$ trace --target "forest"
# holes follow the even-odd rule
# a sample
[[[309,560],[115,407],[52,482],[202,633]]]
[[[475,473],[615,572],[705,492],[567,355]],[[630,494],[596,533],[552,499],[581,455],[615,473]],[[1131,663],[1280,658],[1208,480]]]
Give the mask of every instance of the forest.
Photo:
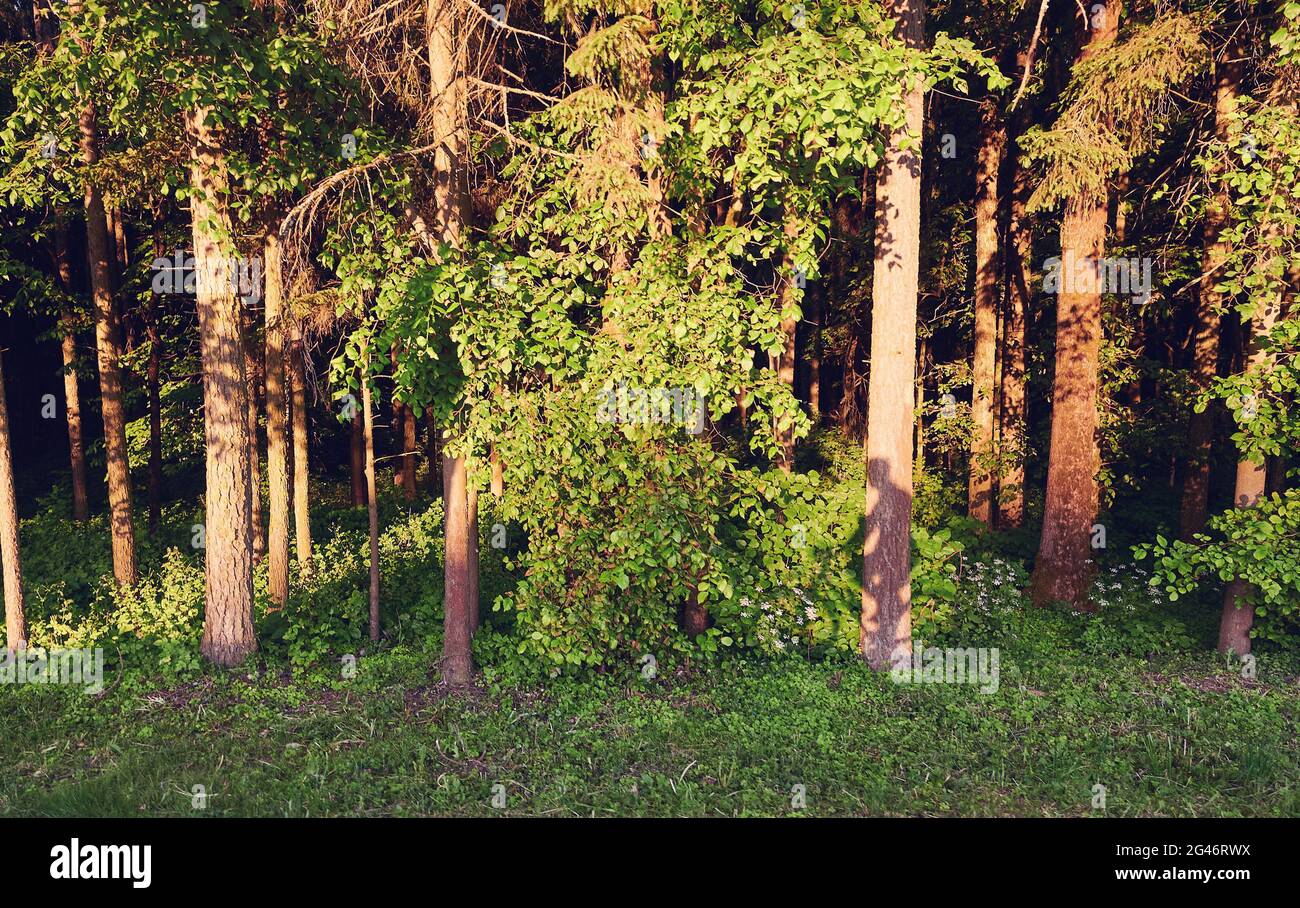
[[[1299,0],[0,0],[0,539],[5,617],[0,668],[0,816],[1300,816],[1300,115]]]

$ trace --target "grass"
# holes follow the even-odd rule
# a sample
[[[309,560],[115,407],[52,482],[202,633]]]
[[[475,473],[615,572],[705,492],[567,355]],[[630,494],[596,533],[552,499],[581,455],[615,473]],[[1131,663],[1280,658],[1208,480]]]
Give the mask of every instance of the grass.
[[[516,686],[496,685],[450,690],[437,683],[432,655],[403,645],[361,659],[354,679],[291,674],[275,664],[166,684],[131,676],[113,681],[99,697],[70,688],[0,685],[0,814],[27,816],[222,815],[316,816],[359,815],[735,816],[742,815],[1293,816],[1300,813],[1300,687],[1294,655],[1260,654],[1254,680],[1205,650],[1209,614],[1187,619],[1188,645],[1159,654],[1138,653],[1137,622],[1118,616],[1113,622],[1017,608],[991,633],[1001,650],[999,687],[988,696],[969,684],[899,685],[853,661],[733,661],[642,678],[633,672]],[[1096,784],[1106,788],[1105,810],[1092,807]],[[205,786],[206,805],[193,807],[195,785]]]

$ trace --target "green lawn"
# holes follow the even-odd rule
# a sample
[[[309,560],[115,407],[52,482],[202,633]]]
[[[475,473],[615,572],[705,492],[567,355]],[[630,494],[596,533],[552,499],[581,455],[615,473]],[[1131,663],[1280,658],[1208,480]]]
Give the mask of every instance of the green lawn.
[[[1295,656],[1260,653],[1254,680],[1204,649],[1210,613],[1188,624],[1186,646],[1157,656],[1140,652],[1142,623],[1124,615],[1100,620],[1020,609],[999,624],[1000,678],[992,695],[965,684],[900,685],[853,662],[742,661],[678,668],[646,681],[633,671],[527,685],[448,690],[438,684],[430,655],[403,646],[362,658],[351,681],[310,674],[294,679],[279,665],[167,683],[117,677],[98,698],[67,688],[0,685],[0,814],[53,816],[90,815],[772,815],[1300,815],[1300,683]],[[1105,811],[1092,807],[1097,784],[1106,787]],[[206,806],[192,807],[194,785],[206,787]]]

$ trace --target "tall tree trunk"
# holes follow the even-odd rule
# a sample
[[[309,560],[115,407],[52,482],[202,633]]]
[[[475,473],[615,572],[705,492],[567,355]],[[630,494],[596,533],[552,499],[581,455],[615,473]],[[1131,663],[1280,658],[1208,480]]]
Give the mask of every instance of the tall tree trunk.
[[[364,422],[363,415],[358,407],[354,412],[351,420],[350,441],[350,460],[351,500],[354,507],[364,507],[368,500],[366,481],[366,472],[365,460],[366,452]]]
[[[467,80],[461,64],[462,52],[453,29],[457,20],[453,5],[439,0],[426,0],[426,28],[431,89],[431,127],[442,140],[434,154],[432,173],[439,239],[450,246],[460,247],[469,210],[467,189],[463,175],[468,136]],[[465,455],[451,457],[443,450],[445,534],[445,581],[444,602],[445,620],[443,678],[449,683],[468,683],[472,667],[471,641],[473,613],[477,612],[477,601],[469,598],[477,593],[477,546],[470,543],[470,523]]]
[[[87,521],[89,514],[87,476],[81,417],[78,374],[76,368],[75,318],[71,312],[63,312],[60,317],[62,333],[61,346],[65,400],[65,412],[69,444],[74,519],[79,522]],[[73,293],[71,267],[68,252],[68,235],[66,226],[60,223],[55,229],[53,237],[53,253],[55,269],[62,289],[69,294]]]
[[[298,562],[303,574],[310,574],[312,569],[312,547],[310,517],[309,468],[309,442],[307,413],[306,354],[302,325],[299,319],[290,314],[288,318],[289,344],[288,368],[290,373],[293,462],[293,506]]]
[[[259,370],[255,317],[247,309],[242,310],[245,369],[247,385],[248,456],[251,497],[251,526],[253,537],[254,563],[260,562],[266,554],[266,539],[262,519],[258,425],[259,408],[258,404]]]
[[[268,503],[269,507],[267,537],[269,597],[274,606],[283,607],[288,599],[290,555],[289,534],[290,494],[289,463],[289,404],[286,384],[283,255],[277,232],[273,228],[268,231],[263,243],[265,283],[265,347]]]
[[[467,482],[466,495],[467,525],[467,547],[469,562],[472,568],[468,573],[468,612],[471,639],[480,626],[479,572],[479,535],[478,488],[473,482]]]
[[[88,259],[95,312],[96,334],[108,483],[114,576],[118,585],[133,586],[138,579],[132,518],[131,487],[120,362],[121,356],[119,318],[113,295],[112,253],[102,196],[94,181],[87,181],[84,203],[86,220]],[[87,101],[79,116],[80,146],[83,163],[92,168],[99,160],[96,110],[93,101]],[[83,49],[89,43],[82,40]]]
[[[824,288],[820,283],[815,291],[810,292],[807,297],[809,303],[808,324],[812,335],[807,363],[807,390],[809,410],[814,426],[818,428],[821,424],[822,411],[821,390],[821,361],[823,353],[823,324],[825,316]]]
[[[996,98],[988,95],[981,103],[980,144],[977,155],[974,213],[975,222],[974,341],[972,400],[973,428],[968,485],[968,515],[988,526],[993,522],[993,477],[995,376],[997,344],[999,240],[998,236],[999,172],[1007,136]]]
[[[442,461],[437,426],[431,409],[425,413],[425,440],[427,468],[426,483],[427,490],[431,495],[442,496]]]
[[[898,391],[913,388],[914,375],[920,239],[921,162],[917,148],[923,129],[923,83],[917,78],[906,93],[906,127],[892,134],[881,168],[877,190],[872,306],[871,361],[868,394],[864,559],[860,645],[863,655],[874,670],[911,663],[910,527],[912,502],[912,394]],[[924,45],[924,0],[887,0],[886,8],[897,23],[896,35],[909,47],[920,50]],[[913,143],[911,148],[901,147],[906,138]]]
[[[380,618],[379,603],[380,581],[379,556],[379,531],[374,440],[373,412],[368,355],[363,349],[363,360],[366,364],[361,385],[364,446],[364,456],[369,532],[369,630],[371,640],[377,642],[380,638]]]
[[[1228,222],[1230,201],[1222,164],[1217,164],[1210,174],[1215,193],[1207,205],[1202,232],[1202,280],[1199,286],[1192,347],[1192,382],[1197,390],[1206,390],[1217,375],[1223,296],[1216,288],[1221,269],[1229,251],[1229,243],[1220,237]],[[1188,449],[1180,507],[1180,535],[1185,541],[1204,528],[1207,516],[1214,410],[1208,409],[1191,415],[1188,431]],[[1215,100],[1215,139],[1226,146],[1242,77],[1242,49],[1235,39],[1225,45],[1217,65]]]
[[[471,602],[470,556],[466,464],[465,457],[453,457],[443,454],[445,535],[444,580],[444,606],[445,622],[442,676],[445,682],[453,684],[469,683],[472,666],[470,644],[472,632],[472,612],[476,610],[476,603]]]
[[[26,647],[27,631],[19,545],[19,522],[14,484],[10,431],[5,390],[2,359],[0,359],[0,559],[2,571],[5,613],[6,649],[11,652]]]
[[[147,386],[149,414],[149,451],[147,488],[149,529],[153,532],[157,530],[161,517],[162,477],[161,374],[161,352],[162,344],[157,301],[154,295],[150,294],[146,317],[146,335],[150,348],[147,369]],[[155,241],[155,257],[161,257],[161,236],[156,236]]]
[[[1058,294],[1053,405],[1045,507],[1039,547],[1029,591],[1036,605],[1064,602],[1079,610],[1093,610],[1089,595],[1093,573],[1091,540],[1099,502],[1097,476],[1101,459],[1096,436],[1102,311],[1098,279],[1088,279],[1080,289],[1077,271]],[[1067,201],[1061,228],[1061,252],[1064,270],[1072,270],[1073,263],[1088,260],[1099,263],[1104,254],[1108,207],[1107,193],[1081,194]],[[1097,20],[1077,59],[1083,61],[1114,40],[1117,31],[1119,7],[1117,0],[1109,0],[1102,18]]]
[[[797,228],[792,218],[787,217],[784,230],[787,246],[782,262],[780,302],[780,309],[783,314],[780,324],[783,341],[782,350],[776,359],[777,377],[794,397],[796,372],[798,319],[792,315],[783,315],[796,305],[794,301],[796,285],[795,263],[788,249],[797,237]],[[775,435],[781,450],[778,463],[783,472],[791,473],[794,463],[794,425],[792,420],[786,426],[778,422]]]
[[[919,338],[915,384],[915,407],[914,411],[915,429],[914,454],[914,472],[923,472],[925,468],[925,436],[924,417],[925,395],[925,373],[929,342],[928,335]]]
[[[1256,591],[1244,579],[1232,579],[1226,587],[1219,631],[1218,652],[1245,656],[1251,652],[1251,632],[1254,616],[1254,607],[1249,601]],[[1272,358],[1262,342],[1271,332],[1279,319],[1288,290],[1283,286],[1278,297],[1261,308],[1249,326],[1243,325],[1248,334],[1249,358],[1245,367],[1251,374],[1258,374],[1270,368]],[[1267,466],[1265,462],[1255,463],[1242,457],[1237,466],[1234,496],[1235,508],[1255,507],[1267,491]],[[1300,295],[1300,269],[1292,269],[1288,276],[1292,293]]]
[[[393,483],[402,486],[404,498],[409,502],[414,500],[417,493],[416,472],[417,468],[416,459],[417,437],[414,411],[410,407],[394,398],[392,402],[394,438],[399,446],[399,455]],[[397,355],[395,347],[392,353],[393,363],[396,364]]]
[[[1006,294],[1001,335],[1003,364],[1000,385],[999,432],[999,459],[998,524],[1003,528],[1019,528],[1024,520],[1025,435],[1027,420],[1027,398],[1025,388],[1025,351],[1027,314],[1031,298],[1029,287],[1032,238],[1026,204],[1032,192],[1032,172],[1015,159],[1009,195],[1008,235],[1006,245]]]
[[[197,301],[204,380],[204,405],[206,444],[206,606],[201,652],[218,665],[236,665],[257,649],[252,618],[253,593],[252,576],[251,482],[248,454],[248,387],[241,327],[241,307],[232,290],[230,276],[231,225],[226,164],[219,140],[206,120],[210,110],[200,106],[186,111],[186,126],[191,141],[190,184]]]

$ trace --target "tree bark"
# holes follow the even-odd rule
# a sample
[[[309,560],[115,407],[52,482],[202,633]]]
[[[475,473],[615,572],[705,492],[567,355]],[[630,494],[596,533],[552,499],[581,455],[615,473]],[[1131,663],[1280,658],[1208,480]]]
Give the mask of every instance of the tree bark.
[[[1045,507],[1039,547],[1030,587],[1031,599],[1039,606],[1061,601],[1086,612],[1096,607],[1089,599],[1093,570],[1091,545],[1099,499],[1097,476],[1101,460],[1096,434],[1102,311],[1098,279],[1079,281],[1077,272],[1058,294],[1053,405]],[[1099,263],[1104,254],[1108,209],[1107,194],[1102,192],[1093,197],[1081,194],[1066,203],[1061,229],[1061,254],[1068,272],[1072,263],[1089,259]],[[1083,61],[1116,38],[1119,7],[1116,0],[1109,0],[1102,20],[1091,31],[1077,58]]]
[[[266,554],[266,538],[262,518],[258,424],[259,408],[258,404],[259,370],[255,317],[246,309],[242,309],[245,368],[247,387],[248,454],[251,498],[251,526],[253,537],[254,563],[260,562]]]
[[[864,557],[860,649],[871,667],[878,670],[911,663],[910,527],[912,502],[912,455],[913,401],[920,238],[920,202],[921,162],[918,149],[923,130],[923,84],[918,78],[905,95],[906,127],[891,135],[878,181],[872,301],[871,364],[868,393]],[[886,9],[897,22],[896,36],[907,46],[919,50],[924,47],[924,0],[887,0]],[[903,149],[902,141],[910,137],[912,148]]]
[[[995,373],[998,339],[997,324],[998,316],[997,293],[999,285],[999,240],[998,236],[999,172],[1007,136],[996,99],[990,96],[981,102],[980,143],[977,155],[974,213],[975,224],[974,339],[972,399],[973,431],[968,482],[968,515],[988,526],[993,522],[993,480]]]
[[[251,482],[248,454],[248,384],[246,378],[240,304],[232,291],[228,253],[231,231],[225,158],[219,140],[206,120],[210,110],[198,107],[186,111],[186,124],[191,144],[190,174],[197,303],[204,379],[204,405],[206,440],[206,605],[201,652],[217,665],[236,665],[257,649],[252,618],[253,591],[252,576]]]
[[[470,567],[468,574],[468,609],[471,640],[480,625],[479,570],[479,535],[478,488],[473,482],[467,482],[466,495],[467,525],[467,548]]]
[[[19,540],[19,522],[14,485],[10,431],[5,390],[2,359],[0,359],[0,559],[2,570],[5,613],[6,648],[12,652],[26,647],[27,633]]]
[[[915,404],[914,411],[915,429],[914,452],[914,472],[923,472],[925,468],[925,436],[924,417],[925,395],[925,374],[929,343],[928,335],[919,337],[915,383]]]
[[[151,532],[157,530],[161,517],[162,479],[161,396],[160,388],[162,343],[156,295],[150,294],[146,317],[146,335],[150,348],[147,370],[147,383],[149,414],[149,451],[147,487],[149,528]],[[162,235],[155,230],[154,241],[155,259],[164,255]]]
[[[1033,239],[1027,212],[1027,203],[1032,191],[1032,172],[1015,159],[1009,196],[1008,233],[1006,245],[1006,284],[1005,305],[1001,335],[1003,364],[1000,385],[999,440],[998,525],[1003,528],[1019,528],[1024,520],[1025,435],[1028,415],[1025,385],[1025,351],[1027,314],[1031,300],[1030,285],[1030,263]]]
[[[102,197],[98,186],[91,180],[85,186],[84,204],[86,221],[88,260],[95,313],[95,322],[108,483],[114,576],[118,585],[133,586],[137,579],[131,486],[120,363],[121,355],[119,318],[113,295],[112,252]],[[80,146],[83,163],[92,168],[99,160],[96,110],[93,101],[87,101],[79,116]]]
[[[379,531],[374,441],[373,414],[367,353],[363,349],[363,360],[367,360],[367,367],[361,384],[364,445],[364,456],[369,532],[369,582],[369,625],[370,639],[376,643],[380,638],[380,617],[379,604],[380,582],[379,555]]]
[[[293,506],[298,563],[303,574],[310,574],[312,569],[312,545],[310,520],[309,463],[309,447],[306,380],[306,352],[301,322],[290,313],[288,317],[289,345],[288,367],[290,372],[293,461]]]
[[[431,90],[431,126],[442,139],[434,155],[432,179],[440,242],[459,248],[469,213],[468,196],[463,163],[468,140],[467,80],[461,64],[462,54],[454,32],[456,17],[453,5],[437,0],[426,0],[426,27]],[[470,544],[470,521],[465,456],[450,457],[443,448],[443,490],[445,521],[444,589],[445,626],[442,677],[448,683],[468,683],[472,667],[471,641],[473,613],[477,611],[477,570],[477,549]]]
[[[417,472],[416,451],[418,446],[416,421],[413,409],[405,404],[400,404],[402,450],[400,475],[404,496],[408,502],[414,501],[417,494]]]
[[[366,506],[368,499],[366,480],[366,451],[364,421],[363,415],[358,407],[354,412],[351,420],[350,441],[350,460],[351,500],[354,507]]]
[[[74,519],[79,522],[87,521],[89,514],[87,475],[83,437],[76,356],[75,321],[72,312],[63,312],[60,317],[62,330],[61,347],[65,401],[65,414],[69,444]],[[55,269],[63,290],[69,294],[73,293],[71,267],[68,255],[67,227],[61,224],[55,228],[53,239],[53,253]]]
[[[782,318],[780,324],[783,341],[782,351],[777,358],[776,368],[778,380],[789,389],[791,396],[795,395],[798,319],[790,314]],[[795,265],[788,246],[797,238],[797,229],[793,220],[787,217],[784,230],[788,248],[782,261],[780,309],[783,314],[794,305],[796,284]],[[794,427],[793,420],[783,428],[778,422],[776,437],[781,450],[778,464],[784,472],[791,473],[794,463]]]
[[[1206,389],[1217,375],[1223,296],[1216,288],[1220,270],[1229,252],[1229,244],[1219,236],[1228,223],[1230,199],[1221,164],[1213,168],[1211,178],[1215,193],[1207,205],[1202,232],[1202,280],[1199,286],[1192,347],[1192,384],[1198,391]],[[1208,408],[1202,412],[1191,414],[1188,430],[1188,449],[1180,506],[1180,536],[1187,541],[1204,528],[1207,516],[1214,409]],[[1241,48],[1236,41],[1228,41],[1217,66],[1215,100],[1215,139],[1226,146],[1242,77]]]
[[[468,504],[466,490],[466,462],[464,457],[443,456],[445,534],[444,577],[444,606],[445,624],[442,678],[448,684],[464,684],[469,682],[472,665],[470,644],[472,631],[469,532]]]
[[[276,231],[271,228],[263,240],[265,284],[265,348],[268,502],[269,507],[267,539],[269,598],[277,608],[286,605],[289,592],[290,551],[289,539],[290,486],[289,473],[289,405],[286,384],[285,353],[285,323],[283,288],[283,254]]]
[[[1241,657],[1251,653],[1251,634],[1255,608],[1249,601],[1255,591],[1247,581],[1238,578],[1230,581],[1225,591],[1217,648],[1222,654],[1231,652]],[[1279,296],[1261,309],[1249,326],[1242,325],[1248,331],[1249,358],[1245,368],[1251,373],[1258,374],[1268,369],[1271,363],[1269,352],[1263,347],[1262,340],[1275,328],[1287,291],[1284,287]],[[1244,458],[1238,461],[1234,494],[1234,505],[1238,508],[1255,507],[1267,491],[1267,466],[1265,462],[1256,463]],[[1293,270],[1289,276],[1294,292],[1300,293],[1300,270]]]

